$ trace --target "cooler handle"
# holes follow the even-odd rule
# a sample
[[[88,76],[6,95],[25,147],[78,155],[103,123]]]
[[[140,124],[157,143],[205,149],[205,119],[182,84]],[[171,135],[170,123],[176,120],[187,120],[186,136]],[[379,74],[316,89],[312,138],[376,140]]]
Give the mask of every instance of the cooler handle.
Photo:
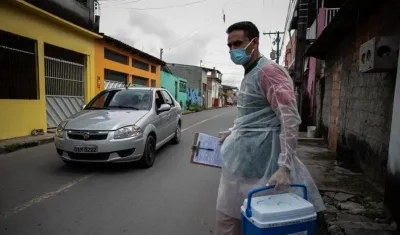
[[[251,201],[253,194],[263,191],[275,188],[275,185],[271,185],[269,186],[265,186],[251,190],[248,194],[247,206],[246,211],[246,215],[248,218],[252,217],[251,202]],[[295,187],[304,189],[303,190],[303,198],[306,200],[308,200],[308,196],[307,189],[305,185],[297,184],[291,184],[290,187]]]

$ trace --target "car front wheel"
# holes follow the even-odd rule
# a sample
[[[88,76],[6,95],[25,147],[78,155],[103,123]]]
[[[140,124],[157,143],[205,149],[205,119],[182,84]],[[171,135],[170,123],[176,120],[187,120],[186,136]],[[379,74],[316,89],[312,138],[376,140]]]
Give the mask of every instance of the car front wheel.
[[[142,157],[140,161],[141,166],[145,168],[149,168],[153,166],[155,160],[156,148],[156,142],[154,137],[150,135],[147,139],[146,142],[144,152]]]

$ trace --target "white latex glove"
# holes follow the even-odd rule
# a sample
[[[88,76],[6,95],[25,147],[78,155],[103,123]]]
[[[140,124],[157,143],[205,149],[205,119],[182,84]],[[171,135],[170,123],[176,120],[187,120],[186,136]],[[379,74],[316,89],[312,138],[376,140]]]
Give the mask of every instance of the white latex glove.
[[[283,166],[282,166],[272,175],[267,184],[267,186],[274,185],[275,185],[275,191],[282,191],[288,188],[291,182],[290,181],[290,173],[289,169]]]
[[[231,134],[231,131],[226,131],[222,132],[219,132],[218,135],[220,139],[219,138],[219,143],[222,144],[223,144],[223,143],[227,137]]]

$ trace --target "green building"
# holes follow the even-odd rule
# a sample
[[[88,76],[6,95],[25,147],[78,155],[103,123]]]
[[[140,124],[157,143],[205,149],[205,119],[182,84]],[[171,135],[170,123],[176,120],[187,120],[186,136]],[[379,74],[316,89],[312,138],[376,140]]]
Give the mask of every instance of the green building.
[[[167,67],[164,67],[161,72],[161,87],[169,91],[174,98],[179,102],[183,110],[187,110],[187,80],[183,78],[181,78],[172,74]]]

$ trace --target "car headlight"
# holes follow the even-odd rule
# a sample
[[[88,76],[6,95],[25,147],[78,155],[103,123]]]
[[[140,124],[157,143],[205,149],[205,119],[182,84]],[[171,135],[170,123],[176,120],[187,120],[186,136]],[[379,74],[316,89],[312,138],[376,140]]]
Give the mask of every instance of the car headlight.
[[[133,137],[140,136],[142,133],[142,131],[140,127],[134,126],[125,126],[127,127],[123,127],[115,131],[114,135],[114,139],[121,139]]]
[[[60,138],[63,138],[64,136],[64,130],[62,126],[63,125],[58,125],[56,129],[56,133],[55,135]]]
[[[58,125],[56,129],[56,133],[55,135],[60,138],[63,138],[64,136],[65,127],[68,122],[68,120],[65,120],[63,121]]]

